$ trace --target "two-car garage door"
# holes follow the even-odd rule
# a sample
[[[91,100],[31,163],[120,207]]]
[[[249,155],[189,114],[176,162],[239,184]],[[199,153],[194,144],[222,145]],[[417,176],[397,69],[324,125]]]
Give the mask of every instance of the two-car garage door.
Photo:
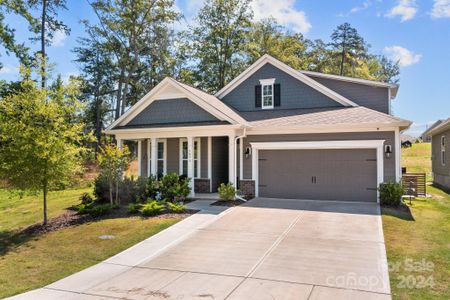
[[[375,149],[317,149],[313,150],[260,150],[258,162],[259,168],[259,197],[281,198],[322,200],[363,201],[373,202],[377,201],[377,165]]]

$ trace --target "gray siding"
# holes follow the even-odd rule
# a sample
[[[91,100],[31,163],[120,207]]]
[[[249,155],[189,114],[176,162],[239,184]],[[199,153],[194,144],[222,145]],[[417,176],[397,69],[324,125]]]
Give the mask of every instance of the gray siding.
[[[142,173],[145,177],[148,173],[148,164],[147,145],[148,141],[146,140],[142,140],[141,143],[141,156],[142,154],[141,167]]]
[[[224,183],[228,182],[228,137],[213,137],[212,140],[212,192],[217,192],[217,189],[220,183]]]
[[[359,105],[375,110],[385,113],[389,113],[389,109],[388,88],[380,87],[376,87],[370,86],[354,83],[331,79],[310,76],[310,77],[343,96]]]
[[[147,125],[181,123],[212,122],[216,122],[221,121],[188,99],[186,98],[179,98],[181,99],[160,100],[154,101],[126,125],[129,126],[136,126]]]
[[[250,147],[250,142],[264,142],[287,141],[313,141],[336,140],[355,140],[378,139],[385,140],[385,144],[392,145],[392,150],[393,152],[390,158],[384,158],[384,181],[395,180],[395,132],[361,132],[359,133],[337,133],[303,134],[275,135],[258,135],[248,136],[244,141],[244,147]],[[246,159],[244,155],[244,179],[251,179],[252,175],[251,156]]]
[[[448,130],[432,136],[432,169],[433,173],[443,176],[450,176],[450,129]],[[445,146],[446,152],[445,151],[446,158],[446,164],[442,166],[441,159],[441,137],[445,135],[446,143],[446,148]]]
[[[177,138],[170,138],[168,139],[167,140],[167,173],[171,173],[174,172],[178,174],[179,172],[179,139]]]
[[[281,97],[281,106],[274,109],[316,108],[323,107],[338,107],[342,105],[284,72],[270,64],[266,64],[224,97],[222,101],[239,111],[248,111],[261,110],[261,108],[255,108],[255,86],[260,84],[258,80],[263,79],[276,78],[275,83],[280,83]]]
[[[200,177],[203,178],[208,178],[208,138],[206,137],[202,137],[201,140],[201,163],[200,161],[201,169],[200,173],[201,172]]]

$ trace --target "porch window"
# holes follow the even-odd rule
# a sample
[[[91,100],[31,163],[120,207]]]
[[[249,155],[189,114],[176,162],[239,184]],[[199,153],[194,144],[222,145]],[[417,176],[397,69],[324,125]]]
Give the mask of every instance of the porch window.
[[[180,139],[180,175],[188,176],[188,144],[187,139]],[[200,178],[200,159],[201,155],[200,150],[201,145],[200,138],[196,138],[194,141],[194,151],[193,155],[194,161],[194,178]]]
[[[166,144],[166,140],[158,140],[157,147],[157,173],[158,177],[159,177],[166,174],[167,172],[167,158],[166,151],[167,153]],[[151,163],[152,165],[151,156],[151,140],[149,140],[148,149],[148,161],[149,159],[148,168],[148,173],[150,176]]]
[[[441,136],[441,163],[442,165],[446,165],[446,138],[445,136]]]

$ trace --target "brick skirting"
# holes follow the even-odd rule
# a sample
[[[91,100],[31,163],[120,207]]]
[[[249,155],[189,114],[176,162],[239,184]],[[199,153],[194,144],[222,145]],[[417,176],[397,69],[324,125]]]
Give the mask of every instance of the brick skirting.
[[[241,195],[244,195],[245,198],[250,199],[254,198],[255,196],[255,181],[253,180],[247,180],[243,179],[245,180],[240,180],[239,190]]]
[[[197,193],[210,193],[210,179],[206,178],[197,178],[195,179],[194,180],[194,192]]]

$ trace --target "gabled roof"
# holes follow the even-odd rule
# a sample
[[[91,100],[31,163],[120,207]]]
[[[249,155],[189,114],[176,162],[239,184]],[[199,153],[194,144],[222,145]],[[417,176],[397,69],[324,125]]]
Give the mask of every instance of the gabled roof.
[[[221,99],[229,93],[240,84],[247,79],[258,70],[266,64],[269,63],[309,86],[325,95],[339,103],[345,106],[359,106],[353,102],[345,97],[337,93],[304,74],[301,73],[269,55],[265,54],[233,80],[214,95]]]
[[[399,87],[399,85],[395,84],[377,81],[363,79],[350,77],[331,74],[326,74],[317,72],[302,70],[298,71],[303,74],[311,76],[342,81],[354,83],[371,86],[389,88],[391,91],[391,99],[394,99],[396,97]]]
[[[179,82],[171,78],[167,77],[163,80],[119,118],[109,126],[106,130],[111,130],[117,127],[125,126],[129,122],[153,102],[164,99],[172,98],[176,98],[183,96],[187,98],[217,118],[221,121],[226,121],[232,124],[247,124],[247,121],[220,100],[215,97],[200,90]]]
[[[404,129],[410,126],[412,122],[380,112],[361,106],[357,107],[346,107],[338,108],[316,109],[308,109],[303,112],[299,111],[292,115],[288,115],[289,111],[286,111],[286,116],[271,116],[269,114],[267,119],[258,119],[249,123],[251,127],[255,129],[259,128],[284,129],[288,129],[315,127],[321,127],[336,128],[337,126],[362,127],[366,126],[385,127],[400,127]]]
[[[446,130],[449,130],[450,128],[450,118],[443,120],[436,126],[436,124],[437,122],[432,125],[433,126],[422,134],[427,135],[428,135],[432,136],[436,134],[438,134]]]

